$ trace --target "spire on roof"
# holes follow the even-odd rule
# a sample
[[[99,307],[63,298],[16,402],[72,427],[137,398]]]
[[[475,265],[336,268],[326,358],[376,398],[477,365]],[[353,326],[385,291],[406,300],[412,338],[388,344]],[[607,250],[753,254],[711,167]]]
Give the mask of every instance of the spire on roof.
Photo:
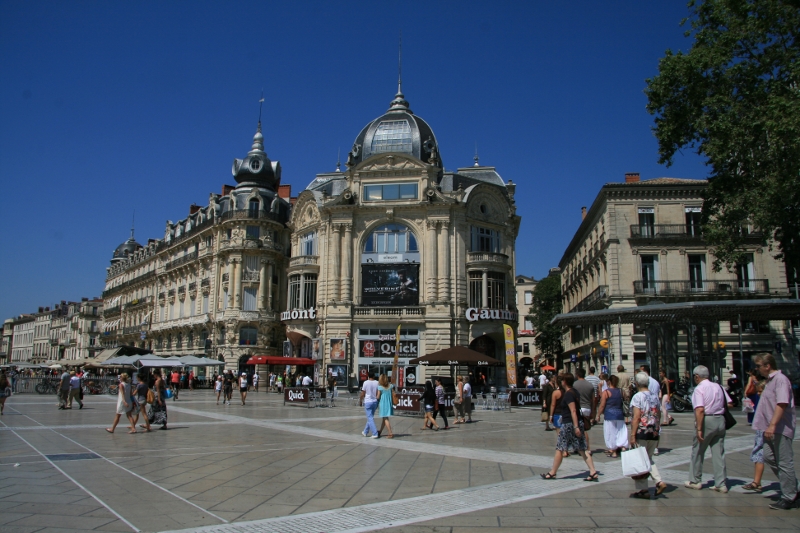
[[[134,237],[135,221],[135,209],[133,210],[132,223],[130,240],[133,241],[134,241]]]
[[[341,172],[340,167],[341,166],[340,159],[340,147],[337,151],[337,155],[336,172]]]
[[[409,108],[409,104],[407,100],[405,100],[402,90],[402,31],[400,35],[398,62],[398,89],[395,97],[390,104],[389,112],[396,111],[402,111],[412,113],[412,112]]]
[[[475,154],[473,160],[474,158],[474,167],[479,167],[479,157],[478,153],[477,140],[475,143]]]

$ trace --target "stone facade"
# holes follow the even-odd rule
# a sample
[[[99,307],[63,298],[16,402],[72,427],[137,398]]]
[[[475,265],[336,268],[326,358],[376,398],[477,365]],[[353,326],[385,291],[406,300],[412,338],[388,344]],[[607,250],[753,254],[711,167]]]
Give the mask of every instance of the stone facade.
[[[672,303],[686,301],[788,297],[788,290],[784,263],[774,258],[763,235],[748,227],[745,247],[750,260],[732,271],[713,272],[714,251],[703,239],[700,229],[701,198],[708,181],[667,178],[640,181],[638,174],[627,174],[625,183],[608,183],[601,189],[560,261],[564,313],[597,309],[639,306],[654,302]],[[645,362],[647,349],[645,335],[639,326],[610,324],[605,326],[573,327],[564,337],[563,363],[586,362],[595,366],[624,364],[628,369]],[[781,321],[767,324],[743,324],[743,354],[774,350],[774,343],[779,341],[789,348],[792,342]],[[718,324],[715,339],[728,347],[724,368],[738,367],[738,325],[724,322]],[[603,359],[602,339],[610,341],[607,358]]]
[[[318,175],[298,197],[290,222],[292,256],[287,271],[286,309],[287,355],[316,357],[315,374],[320,382],[326,374],[336,376],[341,385],[362,382],[367,373],[390,372],[397,340],[396,329],[401,327],[400,366],[406,384],[421,383],[426,374],[449,374],[449,368],[418,368],[406,363],[411,358],[456,345],[467,345],[504,361],[502,320],[467,320],[468,308],[500,310],[515,314],[514,279],[515,240],[520,226],[514,201],[514,183],[505,183],[493,167],[476,165],[445,172],[431,127],[411,112],[400,92],[386,114],[367,125],[353,144],[346,171]],[[504,369],[492,369],[490,379],[505,382]]]
[[[256,354],[278,355],[284,335],[279,319],[285,292],[285,270],[288,264],[289,242],[290,187],[280,185],[281,169],[279,163],[270,161],[264,151],[260,122],[252,147],[244,159],[234,161],[232,172],[238,186],[224,185],[221,194],[211,194],[207,206],[191,205],[188,216],[176,222],[167,221],[163,239],[150,239],[144,247],[131,238],[117,248],[107,272],[103,301],[104,332],[102,343],[104,347],[131,345],[152,350],[159,355],[204,355],[225,360],[227,368],[243,369],[247,358]]]

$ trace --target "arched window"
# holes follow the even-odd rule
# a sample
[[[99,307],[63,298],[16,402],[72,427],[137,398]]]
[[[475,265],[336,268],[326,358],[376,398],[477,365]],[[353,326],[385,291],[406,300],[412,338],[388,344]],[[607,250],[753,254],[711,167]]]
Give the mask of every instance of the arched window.
[[[367,237],[364,243],[364,253],[376,253],[380,254],[393,253],[418,252],[417,240],[413,233],[406,226],[398,224],[388,224],[377,228]]]
[[[239,345],[257,345],[257,329],[253,327],[242,327],[240,330],[240,334]]]

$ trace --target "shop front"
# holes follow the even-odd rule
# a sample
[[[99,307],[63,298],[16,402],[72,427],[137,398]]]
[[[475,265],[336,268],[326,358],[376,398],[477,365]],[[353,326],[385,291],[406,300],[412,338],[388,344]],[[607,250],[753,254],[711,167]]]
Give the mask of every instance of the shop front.
[[[359,388],[369,375],[378,376],[385,373],[393,383],[398,383],[398,388],[412,387],[418,384],[418,366],[409,364],[409,360],[419,356],[419,329],[401,329],[399,344],[396,335],[396,329],[368,328],[358,328],[356,361],[357,365]],[[394,356],[397,350],[398,356],[398,377],[393,375]]]

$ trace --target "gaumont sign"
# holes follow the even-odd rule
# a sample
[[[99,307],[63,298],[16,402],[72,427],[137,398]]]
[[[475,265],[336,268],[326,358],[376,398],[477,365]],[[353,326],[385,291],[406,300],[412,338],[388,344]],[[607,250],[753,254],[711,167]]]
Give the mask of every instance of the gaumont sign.
[[[316,319],[316,309],[312,307],[308,309],[296,309],[288,311],[281,312],[281,321],[294,320],[312,320]]]
[[[470,322],[494,320],[513,321],[517,321],[517,313],[512,311],[497,309],[490,309],[468,308],[465,313],[466,319]]]
[[[509,393],[509,398],[511,406],[524,406],[541,405],[541,390],[537,389],[512,389]]]

